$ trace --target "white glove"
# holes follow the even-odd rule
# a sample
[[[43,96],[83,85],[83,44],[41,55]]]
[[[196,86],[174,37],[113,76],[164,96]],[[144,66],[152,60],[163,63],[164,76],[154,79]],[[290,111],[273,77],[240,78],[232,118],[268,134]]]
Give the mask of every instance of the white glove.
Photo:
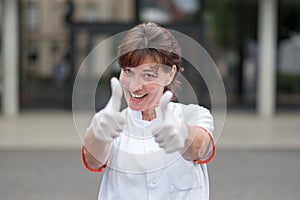
[[[120,111],[122,94],[123,94],[122,88],[117,78],[113,77],[111,80],[111,85],[112,95],[109,101],[105,107],[97,113],[94,116],[91,123],[91,126],[93,130],[94,136],[101,141],[106,142],[110,142],[115,138],[119,136],[121,129],[122,131],[126,121],[126,117]]]
[[[159,107],[161,108],[162,112],[162,119],[160,120],[157,119],[153,120],[152,125],[150,130],[151,132],[154,136],[156,141],[159,145],[160,147],[164,149],[166,153],[171,153],[180,150],[184,147],[185,141],[188,135],[188,128],[185,124],[182,119],[174,117],[174,115],[171,111],[169,105],[169,103],[173,95],[171,91],[166,91],[163,95],[160,100]]]

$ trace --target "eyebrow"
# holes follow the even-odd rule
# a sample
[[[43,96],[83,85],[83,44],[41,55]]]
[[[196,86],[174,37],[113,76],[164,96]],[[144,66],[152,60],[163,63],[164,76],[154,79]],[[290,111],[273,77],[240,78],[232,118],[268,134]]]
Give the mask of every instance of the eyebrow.
[[[145,65],[151,69],[146,68],[148,69],[144,69],[141,71],[146,72],[156,72],[157,73],[159,66],[160,65],[156,64],[154,65],[150,66],[152,65]],[[133,72],[135,67],[124,67],[124,69],[130,68],[128,69],[133,69]]]
[[[147,69],[143,70],[143,72],[156,72],[158,70],[154,69]]]
[[[157,71],[157,70],[159,66],[160,65],[153,65],[155,66],[150,66],[149,65],[150,69],[145,69],[142,71]]]
[[[144,73],[147,72],[157,73],[156,74],[158,73],[158,68],[154,68],[156,69],[147,69],[143,70]]]

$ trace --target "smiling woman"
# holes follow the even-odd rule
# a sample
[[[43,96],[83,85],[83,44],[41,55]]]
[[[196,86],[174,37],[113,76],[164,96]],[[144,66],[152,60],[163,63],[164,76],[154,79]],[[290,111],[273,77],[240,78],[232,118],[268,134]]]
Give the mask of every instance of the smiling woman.
[[[142,111],[143,118],[150,115],[147,113],[153,113],[153,109],[158,106],[160,97],[164,90],[167,85],[173,80],[176,71],[176,67],[174,64],[171,68],[170,66],[158,65],[156,63],[152,63],[152,59],[148,56],[139,66],[133,67],[128,67],[122,68],[120,76],[120,82],[123,87],[124,95],[129,107],[134,110]],[[168,70],[164,70],[164,68],[169,68],[168,73],[165,72]]]
[[[82,157],[84,165],[92,172],[104,172],[98,199],[122,199],[126,200],[143,199],[177,199],[188,200],[196,198],[209,200],[209,187],[206,163],[213,158],[215,151],[215,143],[212,135],[214,127],[212,116],[206,108],[193,104],[187,105],[171,102],[177,81],[176,77],[179,72],[184,70],[181,66],[181,51],[177,41],[169,31],[153,23],[143,23],[129,30],[125,36],[119,47],[118,63],[121,69],[119,80],[115,77],[111,79],[112,96],[106,106],[94,115],[93,119],[84,136],[84,145],[82,149]],[[128,106],[120,112],[121,102],[123,93]]]
[[[118,62],[121,68],[130,67],[135,67],[140,65],[146,62],[160,64],[171,67],[175,65],[177,71],[174,77],[176,79],[177,72],[183,71],[183,68],[181,66],[181,51],[177,41],[171,33],[166,29],[158,27],[155,23],[145,23],[135,27],[128,31],[121,44],[119,47],[119,55]],[[174,90],[178,83],[175,79],[164,89]],[[167,70],[172,68],[165,67],[163,68]]]

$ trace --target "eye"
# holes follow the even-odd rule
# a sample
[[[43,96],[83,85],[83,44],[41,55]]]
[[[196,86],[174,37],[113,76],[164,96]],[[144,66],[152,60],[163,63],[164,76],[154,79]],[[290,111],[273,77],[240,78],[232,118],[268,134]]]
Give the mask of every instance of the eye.
[[[128,75],[132,74],[132,70],[128,68],[123,68],[123,72]]]
[[[151,81],[157,78],[157,75],[156,74],[148,73],[144,73],[143,75],[143,79],[146,81]]]
[[[156,75],[149,73],[145,73],[144,76],[146,78],[156,78]]]

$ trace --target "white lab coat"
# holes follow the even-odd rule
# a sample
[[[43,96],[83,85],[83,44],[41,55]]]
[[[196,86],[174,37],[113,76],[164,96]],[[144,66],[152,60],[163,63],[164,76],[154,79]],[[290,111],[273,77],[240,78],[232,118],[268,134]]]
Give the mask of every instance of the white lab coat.
[[[105,168],[97,200],[174,200],[178,199],[183,200],[209,200],[209,180],[207,170],[206,164],[197,164],[192,161],[187,161],[177,152],[166,154],[158,145],[151,134],[147,132],[147,127],[151,126],[151,122],[142,120],[141,112],[131,110],[130,108],[126,108],[123,112],[127,114],[127,121],[123,132],[113,142],[107,168]],[[197,105],[186,105],[171,102],[172,111],[176,117],[182,117],[187,124],[191,126],[199,126],[205,129],[211,134],[213,131],[213,120],[210,112],[206,109]],[[156,109],[156,120],[161,120],[161,112],[159,108]],[[207,157],[212,153],[209,151]]]

